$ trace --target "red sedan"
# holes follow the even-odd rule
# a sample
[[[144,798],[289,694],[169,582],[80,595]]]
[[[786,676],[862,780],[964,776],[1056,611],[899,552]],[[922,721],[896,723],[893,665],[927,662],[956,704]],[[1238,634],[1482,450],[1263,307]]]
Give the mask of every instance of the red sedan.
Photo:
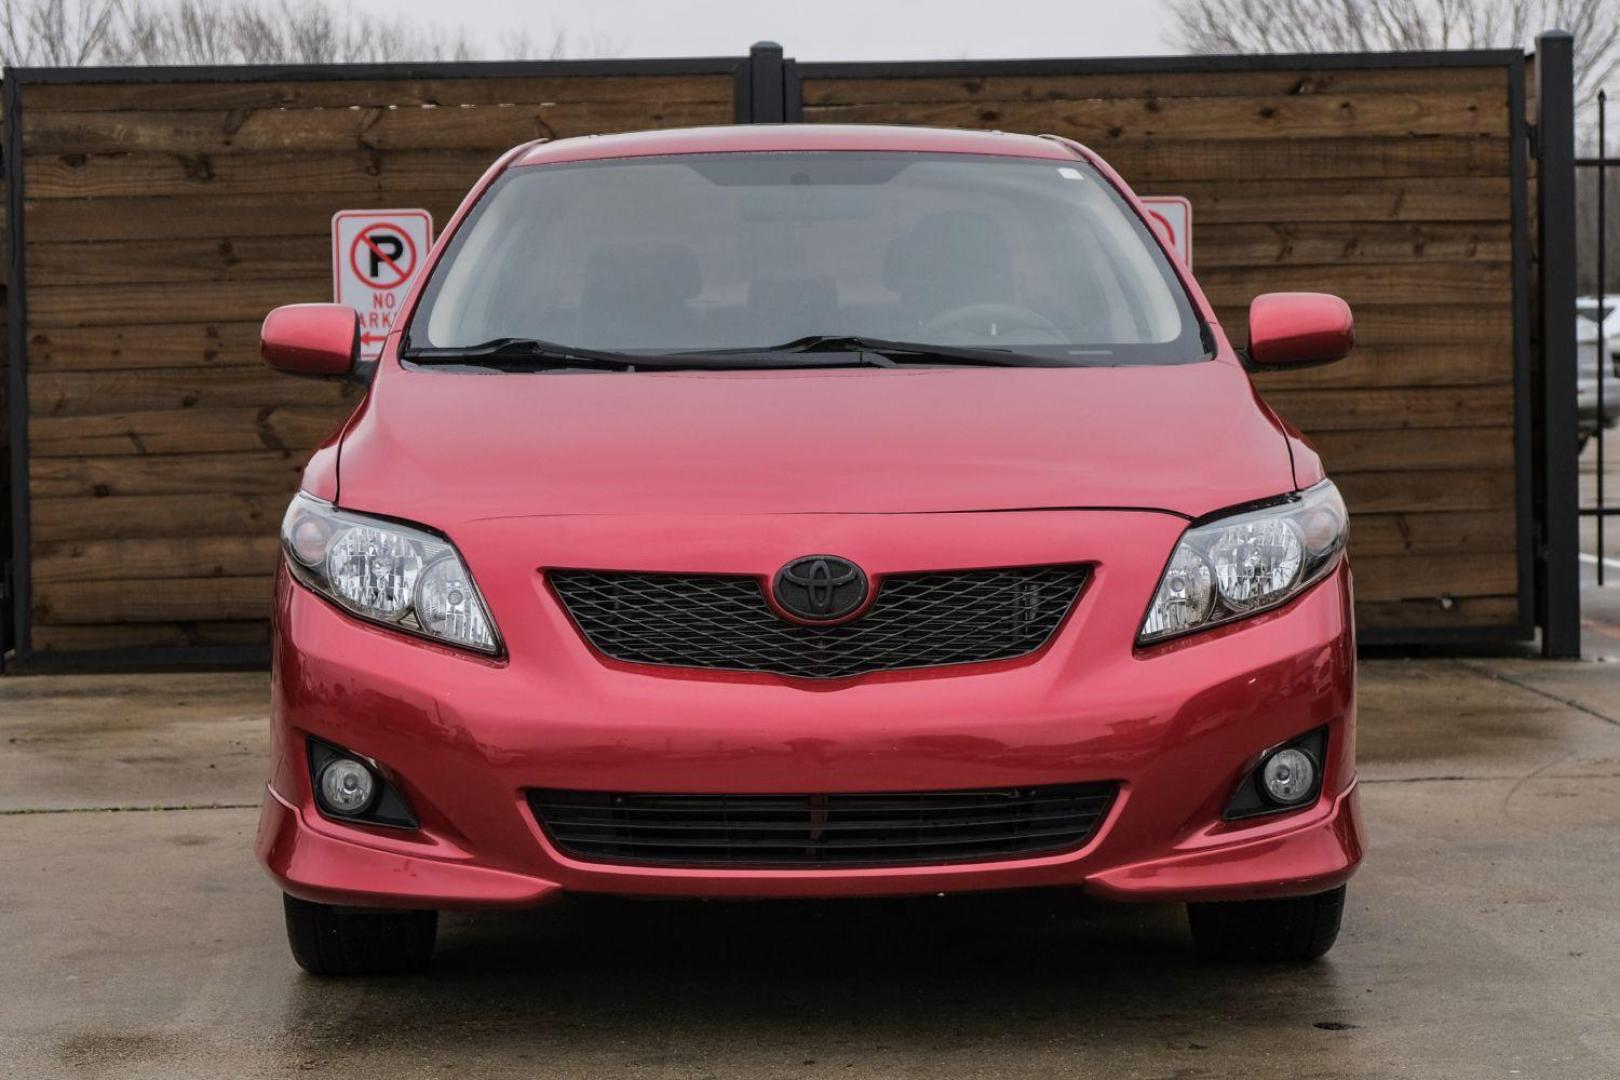
[[[429,961],[440,909],[534,906],[567,891],[687,897],[840,897],[1065,886],[1122,901],[1187,902],[1193,939],[1213,955],[1309,960],[1330,948],[1362,846],[1354,772],[1355,659],[1345,507],[1315,452],[1254,393],[1248,369],[1335,361],[1352,346],[1351,313],[1336,297],[1300,293],[1256,297],[1240,349],[1120,177],[1085,147],[1054,137],[874,127],[745,126],[564,140],[516,147],[488,170],[439,239],[376,364],[358,361],[356,313],[330,304],[279,308],[264,322],[263,357],[275,369],[369,383],[358,410],[311,461],[286,516],[275,605],[274,750],[256,851],[283,891],[293,955],[314,973],[411,969]]]

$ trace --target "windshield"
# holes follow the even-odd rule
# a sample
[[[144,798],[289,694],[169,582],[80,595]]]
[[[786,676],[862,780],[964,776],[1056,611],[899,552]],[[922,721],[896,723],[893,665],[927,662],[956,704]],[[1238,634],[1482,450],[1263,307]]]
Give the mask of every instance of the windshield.
[[[458,231],[433,273],[407,335],[410,349],[454,349],[502,339],[535,339],[582,349],[657,353],[765,349],[813,337],[854,337],[946,347],[1005,350],[1073,363],[1186,363],[1205,356],[1200,323],[1161,248],[1111,184],[1082,162],[941,154],[788,152],[682,155],[515,168],[498,180]]]

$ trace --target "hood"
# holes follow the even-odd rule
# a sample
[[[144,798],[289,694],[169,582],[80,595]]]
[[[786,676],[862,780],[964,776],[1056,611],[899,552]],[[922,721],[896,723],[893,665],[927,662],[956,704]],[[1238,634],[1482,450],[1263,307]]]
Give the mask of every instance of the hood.
[[[1141,508],[1193,516],[1294,488],[1285,435],[1236,362],[1222,359],[1186,365],[1095,368],[985,368],[855,369],[722,372],[485,374],[408,370],[387,362],[342,441],[337,467],[340,505],[443,526],[481,518],[538,515],[884,513],[1074,508]]]

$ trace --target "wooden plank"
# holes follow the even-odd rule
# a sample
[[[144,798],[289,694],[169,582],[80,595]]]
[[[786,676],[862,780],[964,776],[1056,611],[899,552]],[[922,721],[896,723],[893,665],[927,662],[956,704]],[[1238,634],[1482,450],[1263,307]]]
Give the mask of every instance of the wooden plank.
[[[1386,514],[1357,514],[1353,516],[1350,531],[1350,547],[1353,563],[1365,556],[1397,556],[1409,554],[1443,555],[1462,550],[1485,552],[1515,552],[1517,547],[1516,526],[1513,514],[1497,511],[1479,512],[1430,513],[1419,509],[1410,512]]]
[[[87,416],[167,409],[182,410],[236,407],[264,409],[275,406],[338,407],[358,401],[364,390],[356,384],[290,376],[264,367],[235,369],[157,369],[123,372],[42,372],[30,377],[28,387],[31,416]]]
[[[180,323],[200,316],[216,322],[255,322],[280,304],[330,301],[332,291],[329,275],[295,279],[194,282],[181,290],[166,282],[107,285],[46,285],[30,288],[30,329],[46,330],[103,325],[125,326],[152,323]],[[1378,318],[1366,314],[1369,307],[1404,307],[1408,326],[1430,312],[1437,321],[1460,322],[1455,313],[1438,311],[1437,307],[1493,297],[1505,290],[1505,267],[1484,263],[1475,291],[1466,289],[1465,264],[1454,264],[1455,269],[1424,284],[1420,269],[1392,273],[1381,280],[1376,267],[1345,268],[1329,271],[1256,269],[1232,272],[1212,271],[1200,279],[1213,304],[1223,312],[1222,323],[1240,328],[1246,325],[1246,314],[1231,322],[1230,311],[1246,312],[1246,301],[1264,292],[1308,289],[1342,294],[1357,313],[1358,332],[1374,328]],[[1478,327],[1463,340],[1504,340]],[[1400,282],[1412,284],[1412,291],[1403,299]],[[1505,297],[1497,299],[1494,305],[1506,309]],[[1247,336],[1239,328],[1238,341]]]
[[[1364,601],[1358,596],[1356,606],[1357,627],[1395,630],[1419,628],[1482,627],[1501,627],[1514,625],[1518,617],[1518,602],[1515,595],[1492,597],[1436,597],[1399,601]]]
[[[37,624],[31,627],[31,646],[37,652],[78,652],[121,649],[205,647],[210,646],[259,646],[269,644],[270,627],[266,619],[232,621],[210,620],[188,622],[105,625],[69,625]]]
[[[1374,265],[1274,266],[1200,269],[1197,279],[1211,303],[1217,306],[1240,305],[1260,293],[1309,289],[1335,293],[1355,307],[1362,305],[1406,303],[1445,304],[1475,302],[1509,304],[1512,299],[1511,263],[1471,262],[1405,262]]]
[[[273,577],[177,579],[165,581],[160,589],[143,582],[108,581],[40,583],[33,591],[31,611],[34,624],[125,624],[154,622],[263,619],[269,615]]]
[[[1360,277],[1377,289],[1380,280],[1419,277],[1433,269],[1440,275],[1459,275],[1475,265],[1496,278],[1510,274],[1511,241],[1507,226],[1484,223],[1438,223],[1334,222],[1287,225],[1246,224],[1197,226],[1197,268],[1200,278],[1224,283],[1235,269],[1260,269],[1311,275],[1314,280],[1331,280],[1342,269],[1351,280]],[[32,287],[86,283],[165,282],[218,282],[222,280],[297,279],[326,268],[331,259],[329,235],[228,237],[192,236],[178,240],[100,240],[29,244],[28,284]]]
[[[1513,359],[1511,342],[1496,343],[1416,345],[1358,345],[1347,358],[1336,363],[1297,370],[1260,371],[1253,374],[1254,383],[1266,394],[1277,390],[1374,387],[1491,385],[1512,383]]]
[[[29,87],[27,104],[29,112],[259,109],[270,108],[338,108],[437,105],[445,106],[551,102],[588,103],[700,102],[726,106],[728,120],[735,86],[731,74],[707,75],[662,75],[483,77],[444,79],[415,79],[290,81],[272,80],[126,84],[76,83]]]
[[[96,498],[35,496],[30,505],[31,537],[36,545],[63,540],[165,538],[180,535],[275,535],[290,498],[290,490],[271,493],[247,494],[230,492],[195,495],[115,496]]]
[[[86,200],[26,199],[30,247],[36,242],[202,238],[239,240],[257,236],[312,237],[328,234],[331,215],[338,209],[404,204],[425,206],[441,224],[450,218],[465,193],[464,186],[450,190],[321,192],[268,195],[113,197]],[[1509,182],[1504,178],[1476,177],[1295,181],[1258,180],[1139,185],[1140,194],[1183,194],[1195,203],[1195,265],[1199,259],[1198,238],[1208,226],[1292,223],[1297,227],[1333,222],[1500,223],[1509,220]]]
[[[184,154],[382,150],[477,150],[492,153],[534,139],[731,122],[730,104],[682,102],[577,103],[550,101],[536,104],[476,106],[134,111],[69,111],[32,113],[23,133],[24,155],[154,151]],[[1458,130],[1472,97],[1437,100],[1411,117],[1441,131]]]
[[[181,494],[280,494],[288,498],[296,489],[307,454],[266,451],[215,455],[161,455],[66,458],[32,458],[29,463],[31,490],[39,499]],[[175,535],[187,531],[185,519],[171,518],[168,526]]]
[[[1511,469],[1515,458],[1511,423],[1501,426],[1436,430],[1429,428],[1388,428],[1346,431],[1314,431],[1307,433],[1322,457],[1330,477],[1352,472],[1404,471],[1414,468],[1434,469]]]
[[[1438,596],[1488,596],[1513,594],[1518,586],[1516,557],[1510,552],[1453,551],[1439,554],[1405,554],[1394,556],[1367,556],[1355,558],[1354,565],[1356,599],[1373,602],[1431,598]]]
[[[1200,275],[1209,270],[1253,266],[1288,266],[1309,267],[1360,264],[1455,262],[1507,263],[1512,258],[1510,225],[1506,223],[1457,222],[1259,222],[1205,224],[1194,219],[1195,268]]]
[[[1476,386],[1468,387],[1412,387],[1345,389],[1279,390],[1268,393],[1265,399],[1285,418],[1311,434],[1329,431],[1362,430],[1382,431],[1415,428],[1511,427],[1513,416],[1513,395],[1511,386]]]
[[[1258,139],[1346,136],[1499,135],[1508,131],[1506,83],[1491,91],[1324,94],[1242,97],[1161,97],[1070,100],[909,102],[903,108],[889,102],[804,107],[806,123],[883,123],[1062,134],[1084,142],[1106,155],[1109,144],[1120,139],[1177,138]]]
[[[34,418],[29,423],[30,454],[39,457],[72,457],[135,454],[205,454],[265,450],[309,451],[340,429],[351,408],[347,403],[332,408],[264,405],[254,407],[167,409],[98,415]]]
[[[360,151],[345,153],[180,154],[163,152],[67,153],[58,155],[32,155],[25,158],[27,196],[32,199],[125,197],[131,195],[255,195],[275,191],[310,193],[410,193],[422,190],[468,190],[499,155],[498,148],[463,151]]]
[[[259,350],[260,320],[251,321],[107,326],[68,328],[31,328],[29,343],[30,373],[61,371],[104,371],[130,369],[199,367],[260,367]]]
[[[1370,177],[1504,176],[1510,172],[1510,143],[1504,134],[1500,136],[1424,136],[1393,138],[1385,136],[1287,139],[1257,144],[1255,140],[1170,138],[1112,140],[1102,147],[1108,162],[1133,186],[1149,183],[1163,185],[1195,180],[1234,179],[1262,175],[1268,178],[1323,179]]]
[[[246,237],[329,235],[331,216],[338,210],[406,205],[427,209],[439,225],[449,220],[467,192],[464,187],[444,191],[317,193],[294,192],[216,197],[146,197],[25,200],[29,244],[68,241],[204,238],[239,240]]]
[[[1414,470],[1341,474],[1333,477],[1352,514],[1352,531],[1356,515],[1406,512],[1419,508],[1432,512],[1467,511],[1492,511],[1511,516],[1515,512],[1513,471],[1500,469],[1454,470]]]
[[[332,257],[330,237],[301,237],[193,238],[173,240],[103,241],[29,244],[29,289],[68,285],[144,284],[307,279],[330,267]]]
[[[802,81],[805,106],[887,103],[1079,99],[1241,96],[1255,97],[1392,92],[1468,91],[1505,92],[1506,67],[1496,65],[1475,67],[1374,68],[1335,70],[1293,70],[1178,73],[1171,72],[1044,75],[987,75],[914,77],[807,78]]]
[[[77,540],[36,544],[31,563],[32,580],[36,583],[83,581],[115,581],[134,582],[180,578],[245,577],[273,573],[281,554],[278,536],[270,534],[237,537],[193,536],[139,540]]]
[[[29,327],[47,328],[182,322],[189,318],[203,317],[228,322],[261,319],[275,306],[306,302],[330,302],[333,293],[330,274],[318,277],[271,281],[227,281],[194,283],[182,289],[166,283],[93,286],[43,286],[29,289]]]
[[[1510,221],[1511,191],[1507,177],[1469,177],[1465,178],[1421,178],[1320,180],[1302,184],[1298,180],[1184,181],[1172,184],[1150,183],[1135,185],[1140,195],[1183,195],[1194,204],[1195,262],[1197,258],[1196,232],[1200,224],[1236,223],[1380,221],[1426,222],[1439,221],[1499,222]]]

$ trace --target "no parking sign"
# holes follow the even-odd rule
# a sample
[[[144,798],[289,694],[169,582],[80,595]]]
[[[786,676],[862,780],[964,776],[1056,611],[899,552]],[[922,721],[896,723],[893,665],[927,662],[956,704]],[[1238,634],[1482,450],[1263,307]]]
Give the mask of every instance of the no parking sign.
[[[360,315],[362,358],[376,360],[432,243],[432,219],[426,210],[410,209],[405,210],[346,210],[337,212],[332,218],[334,301],[354,308]]]
[[[1176,251],[1184,264],[1191,268],[1191,237],[1192,215],[1190,202],[1186,198],[1178,196],[1146,196],[1140,198],[1148,214],[1149,223],[1172,250]]]

